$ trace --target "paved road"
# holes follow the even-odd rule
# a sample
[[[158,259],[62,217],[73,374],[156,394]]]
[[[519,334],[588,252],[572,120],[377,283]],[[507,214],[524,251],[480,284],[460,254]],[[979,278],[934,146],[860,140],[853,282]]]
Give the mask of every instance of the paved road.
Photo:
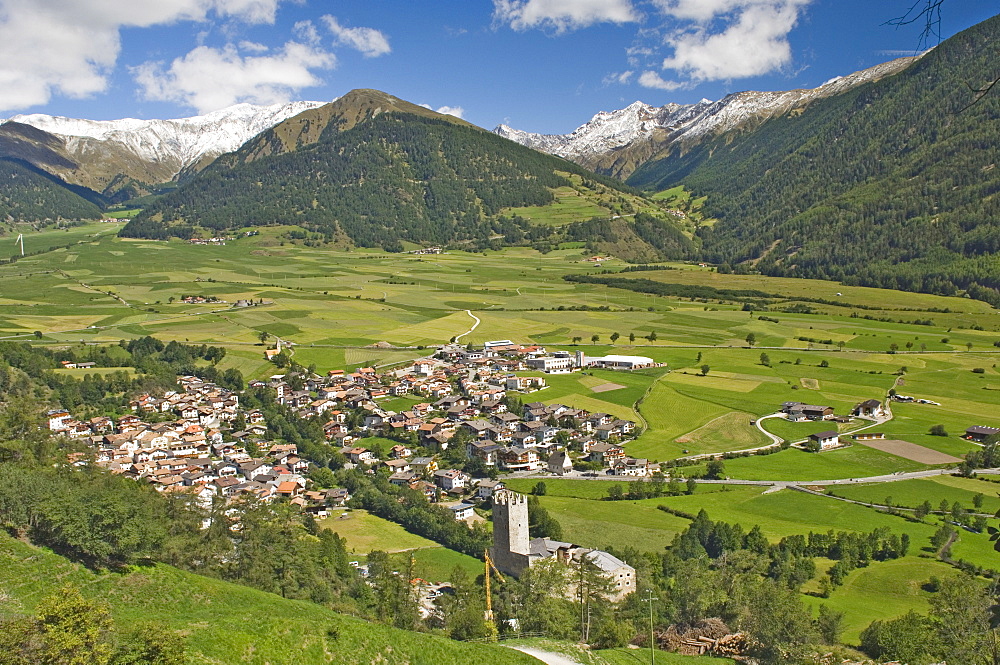
[[[954,474],[954,469],[930,469],[925,470],[856,478],[816,480],[759,480],[725,479],[718,480],[696,479],[697,483],[761,486],[776,487],[846,485],[864,483],[886,483],[912,479]],[[625,482],[637,479],[632,477],[614,476],[603,474],[595,476],[586,476],[579,472],[572,472],[562,477],[583,480]],[[507,479],[519,478],[542,479],[552,479],[560,477],[548,473],[528,472],[521,472],[500,476]],[[977,474],[990,475],[1000,475],[1000,468],[975,470]]]

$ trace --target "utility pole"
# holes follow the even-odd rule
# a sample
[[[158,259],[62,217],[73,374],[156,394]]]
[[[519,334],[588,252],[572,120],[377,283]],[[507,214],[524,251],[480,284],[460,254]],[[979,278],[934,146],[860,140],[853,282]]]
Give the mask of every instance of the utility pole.
[[[652,597],[653,590],[648,588],[647,592],[648,596],[646,599],[642,599],[642,602],[648,602],[649,604],[650,645],[650,664],[655,665],[655,642],[653,628],[654,630],[653,615],[653,601],[656,601],[660,599]]]

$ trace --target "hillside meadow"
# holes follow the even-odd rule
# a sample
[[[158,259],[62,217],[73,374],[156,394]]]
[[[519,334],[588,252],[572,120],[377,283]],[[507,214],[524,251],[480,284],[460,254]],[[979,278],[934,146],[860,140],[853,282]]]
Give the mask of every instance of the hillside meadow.
[[[5,597],[5,615],[30,614],[39,600],[69,583],[78,587],[86,598],[106,605],[116,621],[125,626],[152,621],[183,634],[193,663],[266,665],[276,663],[368,665],[377,662],[404,665],[486,662],[515,665],[538,664],[534,658],[499,646],[469,644],[369,623],[307,602],[283,599],[279,596],[185,572],[163,565],[134,569],[124,573],[96,574],[44,549],[29,545],[0,534],[0,587]]]

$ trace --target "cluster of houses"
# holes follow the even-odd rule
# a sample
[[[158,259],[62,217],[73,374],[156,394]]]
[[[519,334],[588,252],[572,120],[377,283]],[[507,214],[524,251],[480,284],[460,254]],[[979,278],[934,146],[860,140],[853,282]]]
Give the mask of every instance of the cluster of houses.
[[[546,388],[544,377],[519,375],[514,372],[529,369],[528,359],[546,352],[543,348],[504,344],[498,349],[477,352],[458,345],[447,346],[435,355],[382,374],[373,368],[329,372],[327,376],[275,376],[249,384],[274,390],[275,400],[303,418],[322,420],[325,438],[343,454],[347,465],[363,465],[372,472],[384,469],[392,483],[421,491],[432,501],[469,498],[486,499],[503,484],[488,480],[475,484],[465,471],[438,467],[436,455],[455,445],[463,445],[468,459],[479,462],[479,470],[532,471],[548,470],[561,475],[573,469],[570,447],[615,475],[643,477],[659,471],[656,465],[626,456],[622,444],[636,434],[635,423],[604,413],[595,413],[561,404],[529,403],[511,413],[506,398],[508,391],[527,393]],[[307,461],[298,457],[296,451],[264,441],[269,430],[263,412],[241,408],[238,394],[190,375],[178,378],[178,389],[161,395],[142,395],[131,401],[132,413],[117,419],[99,417],[81,422],[62,409],[48,413],[50,430],[90,443],[95,463],[116,473],[150,482],[163,492],[193,487],[205,496],[250,493],[262,500],[285,496],[299,500],[308,508],[321,511],[344,502],[347,496],[312,496],[306,490]],[[376,435],[399,442],[388,451],[363,447],[358,440]],[[415,397],[399,412],[384,407],[387,398]],[[471,503],[454,506],[456,520],[471,517]],[[254,458],[247,449],[263,451]]]
[[[826,405],[814,405],[791,401],[782,403],[781,408],[781,413],[785,414],[786,419],[791,422],[823,421],[844,422],[850,422],[854,417],[874,420],[885,416],[889,413],[881,401],[874,399],[870,399],[861,402],[854,406],[849,416],[839,416],[834,413],[834,408]]]
[[[193,491],[205,502],[216,496],[231,498],[241,495],[251,495],[262,501],[285,497],[308,509],[323,513],[328,506],[342,505],[350,498],[345,490],[306,491],[309,462],[299,457],[295,444],[268,444],[257,457],[252,457],[240,443],[224,440],[223,431],[240,414],[263,435],[267,427],[259,429],[263,419],[261,412],[240,410],[238,394],[190,375],[178,379],[179,389],[157,397],[143,395],[131,401],[132,412],[117,419],[98,417],[83,421],[75,419],[65,410],[51,410],[46,414],[49,430],[89,444],[94,464],[117,474],[150,483],[160,491]],[[169,414],[176,417],[164,421],[156,414]],[[81,464],[83,455],[76,455]]]
[[[212,237],[210,238],[192,238],[187,241],[191,244],[198,245],[226,245],[227,241],[235,239],[232,237]]]
[[[250,383],[250,387],[270,387],[278,400],[304,418],[322,419],[325,437],[340,450],[349,464],[388,469],[391,482],[420,490],[430,498],[445,494],[462,496],[471,488],[469,475],[457,469],[437,469],[434,458],[415,454],[417,450],[441,452],[456,444],[465,446],[467,458],[481,462],[481,466],[510,472],[547,470],[562,475],[574,467],[567,451],[570,446],[619,476],[648,476],[659,470],[655,464],[626,456],[621,443],[637,435],[635,423],[604,413],[595,413],[561,404],[526,403],[518,413],[509,411],[507,392],[529,393],[546,388],[544,377],[518,376],[514,371],[528,369],[527,361],[544,348],[495,343],[492,349],[474,351],[458,345],[447,346],[432,358],[422,359],[389,372],[379,373],[373,368],[362,368],[350,373],[338,369],[324,377],[307,377],[298,391],[281,375]],[[380,436],[401,442],[388,451],[374,451],[357,444],[360,438]],[[408,396],[427,400],[410,404],[405,410],[393,411],[383,406],[387,399]],[[239,440],[248,433],[236,432],[232,435]]]

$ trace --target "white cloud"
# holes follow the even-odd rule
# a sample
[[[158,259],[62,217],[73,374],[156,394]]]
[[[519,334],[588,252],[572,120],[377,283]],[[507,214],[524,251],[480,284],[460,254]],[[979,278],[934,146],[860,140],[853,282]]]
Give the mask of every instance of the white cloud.
[[[314,45],[320,43],[320,35],[314,24],[309,20],[304,20],[295,23],[293,27],[293,32],[299,40]]]
[[[783,70],[791,64],[793,59],[789,36],[808,6],[816,0],[648,0],[655,9],[645,14],[643,26],[636,31],[635,42],[626,51],[626,60],[629,71],[643,71],[637,78],[615,74],[605,77],[605,83],[628,83],[635,80],[644,87],[668,91],[692,87],[703,81],[727,80],[757,76]]]
[[[445,105],[436,109],[436,113],[451,115],[458,118],[463,118],[464,112],[464,108],[459,106],[449,106]],[[435,110],[430,104],[424,103],[421,103],[417,105],[431,110]]]
[[[463,118],[465,112],[463,107],[459,106],[442,106],[437,109],[437,113],[451,115],[458,118]]]
[[[269,50],[269,46],[256,42],[248,41],[244,40],[239,43],[240,50],[256,53],[264,53]]]
[[[633,70],[628,70],[623,72],[616,72],[606,75],[602,81],[604,85],[609,85],[614,83],[623,84],[629,83],[635,73]]]
[[[322,19],[340,44],[358,50],[366,57],[375,57],[391,53],[391,48],[387,38],[381,31],[367,27],[348,28],[341,25],[335,17],[326,14]]]
[[[192,107],[203,113],[241,102],[271,104],[289,101],[299,90],[322,83],[313,70],[332,68],[337,63],[334,55],[314,45],[289,40],[283,47],[268,55],[242,55],[233,44],[220,49],[201,45],[184,56],[173,60],[167,69],[162,63],[145,63],[130,70],[146,99],[174,102]]]
[[[499,24],[509,24],[513,29],[521,31],[533,28],[549,28],[559,33],[606,22],[621,24],[639,20],[639,16],[629,0],[494,0],[494,21]]]
[[[695,81],[708,80],[722,80],[755,76],[775,71],[789,64],[792,58],[788,35],[797,23],[801,9],[809,0],[708,0],[719,11],[730,13],[700,20],[722,19],[726,26],[716,33],[702,24],[688,30],[676,32],[666,37],[665,43],[673,49],[673,55],[665,58],[662,64],[663,69],[677,71],[680,75]],[[694,0],[680,0],[681,9],[687,10]]]
[[[211,16],[258,24],[274,23],[279,0],[0,0],[0,110],[14,110],[47,103],[54,93],[79,98],[106,91],[108,84],[108,77],[117,60],[121,47],[119,30],[124,27],[147,27],[184,21],[202,21]]]
[[[638,83],[643,87],[667,91],[673,91],[686,87],[688,84],[681,82],[664,80],[657,72],[648,70],[642,73],[638,79]]]

